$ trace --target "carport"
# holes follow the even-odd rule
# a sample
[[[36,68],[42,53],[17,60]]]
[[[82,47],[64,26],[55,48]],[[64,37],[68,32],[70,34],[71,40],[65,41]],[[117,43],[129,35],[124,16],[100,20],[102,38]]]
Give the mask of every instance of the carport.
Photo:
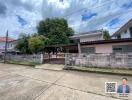
[[[47,63],[62,64],[64,64],[65,60],[65,53],[78,53],[78,49],[77,44],[65,44],[61,45],[63,44],[59,44],[57,45],[50,45],[45,47],[44,50],[44,61],[42,62]]]

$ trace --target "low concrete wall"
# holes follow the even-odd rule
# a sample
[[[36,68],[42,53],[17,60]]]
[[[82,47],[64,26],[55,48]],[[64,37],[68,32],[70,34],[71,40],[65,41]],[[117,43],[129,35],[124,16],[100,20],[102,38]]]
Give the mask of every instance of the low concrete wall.
[[[117,54],[79,54],[81,55],[77,54],[66,54],[65,59],[65,65],[68,66],[76,66],[91,67],[109,67],[113,68],[111,67],[116,68],[114,67],[119,68],[132,68],[132,53],[123,54],[119,53],[115,53]]]
[[[7,60],[11,60],[20,61],[26,61],[30,62],[43,63],[43,54],[39,54],[29,55],[9,55],[9,53],[6,57]]]

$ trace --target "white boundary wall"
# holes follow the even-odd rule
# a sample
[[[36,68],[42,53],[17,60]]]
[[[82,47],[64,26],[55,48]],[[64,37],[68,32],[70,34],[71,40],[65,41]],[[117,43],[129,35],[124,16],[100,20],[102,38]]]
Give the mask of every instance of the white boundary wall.
[[[75,66],[90,67],[104,67],[119,68],[132,68],[132,53],[124,53],[108,54],[79,54],[81,55],[77,54],[73,54],[69,53],[71,54],[66,54],[65,57],[65,66]]]

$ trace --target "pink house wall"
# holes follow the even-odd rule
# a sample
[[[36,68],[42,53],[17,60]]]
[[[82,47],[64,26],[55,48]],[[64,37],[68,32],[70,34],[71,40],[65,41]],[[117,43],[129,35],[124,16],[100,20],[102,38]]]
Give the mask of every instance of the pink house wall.
[[[110,44],[103,44],[99,45],[95,45],[95,49],[96,47],[95,51],[96,49],[96,53],[112,53],[112,45]]]
[[[117,45],[127,45],[132,44],[132,42],[127,42],[123,43],[113,43],[105,44],[101,44],[91,45],[81,46],[81,48],[86,47],[95,47],[95,49],[96,51],[94,52],[99,53],[112,53],[113,52],[112,48],[113,50],[112,46]]]

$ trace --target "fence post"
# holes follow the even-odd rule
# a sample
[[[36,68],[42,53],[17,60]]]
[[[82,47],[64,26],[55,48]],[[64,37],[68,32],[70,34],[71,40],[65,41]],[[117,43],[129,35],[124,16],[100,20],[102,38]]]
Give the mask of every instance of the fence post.
[[[7,50],[8,40],[8,31],[7,29],[6,38],[5,48],[4,55],[4,63],[6,63]]]
[[[65,62],[64,68],[68,67],[67,66],[67,58],[68,54],[66,52],[65,54],[65,58],[64,56]]]
[[[40,54],[41,65],[43,63],[43,59],[44,59],[43,53]]]

